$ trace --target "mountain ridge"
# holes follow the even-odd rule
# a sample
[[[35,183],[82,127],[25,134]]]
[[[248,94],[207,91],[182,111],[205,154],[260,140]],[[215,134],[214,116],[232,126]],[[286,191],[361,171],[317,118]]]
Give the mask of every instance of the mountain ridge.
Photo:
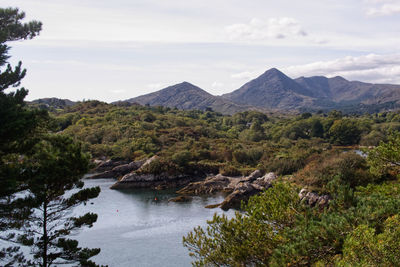
[[[351,113],[370,112],[379,112],[383,110],[391,110],[400,108],[400,85],[388,84],[376,84],[357,81],[350,81],[340,76],[332,77],[318,76],[291,78],[276,68],[272,68],[266,71],[258,77],[249,81],[236,90],[220,96],[214,95],[197,86],[185,81],[148,94],[114,102],[112,104],[124,105],[137,104],[155,106],[163,106],[187,110],[194,109],[205,110],[210,109],[225,114],[231,114],[248,110],[270,111],[274,112],[311,111],[328,111],[334,109],[342,110]],[[33,103],[60,108],[71,105],[73,101],[51,98],[34,100]]]

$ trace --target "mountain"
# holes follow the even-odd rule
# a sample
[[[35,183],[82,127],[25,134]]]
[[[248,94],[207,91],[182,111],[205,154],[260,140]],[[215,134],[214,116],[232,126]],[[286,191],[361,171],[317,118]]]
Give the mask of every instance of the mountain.
[[[273,68],[234,91],[222,96],[225,98],[239,104],[255,106],[255,107],[281,110],[317,110],[342,109],[350,112],[359,110],[375,112],[384,109],[390,109],[400,107],[400,85],[378,84],[365,83],[357,81],[349,81],[339,76],[331,78],[323,77],[325,76],[302,77],[295,79],[290,78],[278,70]]]
[[[249,105],[272,109],[286,109],[284,110],[296,109],[303,106],[310,105],[312,102],[312,92],[308,89],[302,86],[278,70],[274,68],[267,71],[257,78],[247,83],[233,92],[221,96],[238,104]]]
[[[193,109],[205,110],[206,108],[210,108],[218,112],[225,114],[231,114],[250,109],[252,107],[239,105],[219,96],[215,96],[210,94],[204,90],[188,82],[182,82],[184,83],[177,84],[152,93],[129,99],[123,102],[136,103],[143,105],[158,106],[164,106],[168,107],[188,110]]]

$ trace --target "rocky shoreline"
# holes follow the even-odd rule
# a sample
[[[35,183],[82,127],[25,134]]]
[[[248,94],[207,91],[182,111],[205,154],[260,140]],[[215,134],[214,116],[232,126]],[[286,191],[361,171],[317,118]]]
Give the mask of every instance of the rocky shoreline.
[[[118,190],[140,188],[152,188],[160,190],[170,188],[178,188],[184,186],[183,188],[177,191],[178,197],[168,200],[175,202],[183,202],[192,199],[192,196],[207,195],[223,192],[227,195],[223,202],[207,206],[207,208],[215,208],[219,207],[224,210],[235,209],[240,209],[242,202],[247,202],[250,197],[259,193],[273,186],[273,182],[277,179],[277,175],[273,172],[262,175],[261,171],[257,170],[247,176],[241,176],[231,177],[220,174],[214,175],[188,175],[182,174],[176,175],[172,175],[165,173],[158,174],[142,173],[143,169],[157,159],[157,155],[148,159],[130,162],[126,161],[117,161],[113,160],[99,161],[99,165],[92,171],[93,175],[89,177],[90,179],[113,178],[117,180],[110,188]],[[324,195],[320,196],[314,192],[310,192],[303,188],[299,194],[300,200],[311,206],[317,205],[321,208],[326,207],[331,199],[329,195]]]

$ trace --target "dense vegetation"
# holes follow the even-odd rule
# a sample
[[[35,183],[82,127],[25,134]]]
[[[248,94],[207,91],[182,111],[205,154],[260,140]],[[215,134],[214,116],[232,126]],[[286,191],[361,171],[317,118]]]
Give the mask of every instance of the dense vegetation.
[[[123,158],[133,160],[157,154],[161,157],[148,168],[147,172],[190,172],[196,170],[233,175],[246,174],[255,169],[277,172],[281,178],[272,188],[251,199],[235,217],[215,216],[206,229],[197,228],[184,239],[184,245],[189,248],[197,266],[209,265],[218,266],[284,266],[317,265],[358,266],[398,266],[400,262],[397,252],[399,247],[400,184],[397,179],[400,153],[400,138],[398,132],[400,128],[400,115],[396,112],[390,112],[359,116],[348,116],[334,110],[327,114],[269,115],[253,111],[226,116],[210,111],[188,111],[159,107],[146,107],[135,105],[112,105],[96,101],[87,101],[54,113],[59,129],[84,143],[85,149],[95,157]],[[298,192],[303,187],[320,194],[328,194],[332,199],[328,207],[324,209],[307,205],[299,200]],[[361,149],[355,154],[354,148]]]
[[[315,155],[323,155],[323,158],[331,158],[346,146],[360,145],[373,146],[385,140],[389,132],[400,130],[400,115],[394,112],[360,116],[346,116],[337,111],[333,111],[327,114],[315,114],[305,113],[297,116],[266,114],[254,111],[249,111],[229,116],[210,111],[185,111],[161,107],[146,107],[135,105],[113,105],[95,101],[89,101],[55,112],[58,129],[82,142],[85,148],[94,157],[117,158],[135,160],[158,154],[162,163],[159,167],[175,170],[199,169],[208,172],[241,173],[245,174],[257,168],[267,171],[273,171],[283,175],[292,174],[321,157]]]

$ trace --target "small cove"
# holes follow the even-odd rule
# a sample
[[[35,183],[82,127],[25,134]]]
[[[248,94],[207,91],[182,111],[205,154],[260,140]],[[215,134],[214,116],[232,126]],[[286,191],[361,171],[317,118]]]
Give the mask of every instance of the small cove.
[[[109,188],[115,181],[111,179],[101,179],[95,180],[85,179],[85,187],[100,186],[101,190],[100,196],[84,206],[83,205],[75,209],[75,213],[80,214],[90,211],[98,214],[98,219],[92,228],[85,229],[73,237],[80,241],[80,246],[95,247],[101,248],[101,253],[92,259],[98,264],[107,264],[111,266],[191,266],[191,259],[186,248],[182,246],[182,237],[198,225],[205,226],[207,220],[211,219],[214,213],[223,214],[221,209],[207,209],[203,206],[223,202],[223,195],[204,197],[194,197],[192,201],[184,203],[167,202],[171,198],[176,196],[175,190],[166,190],[160,191],[144,189],[124,191],[110,190]],[[224,214],[232,216],[234,211],[230,210]]]

